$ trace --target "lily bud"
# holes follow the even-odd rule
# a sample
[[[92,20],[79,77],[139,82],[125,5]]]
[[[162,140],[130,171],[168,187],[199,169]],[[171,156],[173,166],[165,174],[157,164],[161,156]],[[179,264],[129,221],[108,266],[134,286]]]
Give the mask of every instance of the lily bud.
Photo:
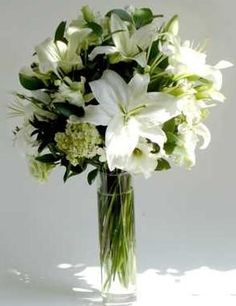
[[[83,6],[81,10],[81,11],[83,15],[84,20],[87,22],[93,22],[95,18],[94,14],[90,7],[87,5],[85,6]]]
[[[165,27],[165,31],[170,33],[176,36],[177,34],[178,36],[179,28],[179,19],[178,15],[176,15],[172,17],[168,23],[167,23]]]

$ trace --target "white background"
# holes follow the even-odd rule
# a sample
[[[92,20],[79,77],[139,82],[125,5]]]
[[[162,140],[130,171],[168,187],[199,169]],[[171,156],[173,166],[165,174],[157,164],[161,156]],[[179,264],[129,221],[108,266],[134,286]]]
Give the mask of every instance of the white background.
[[[17,74],[19,69],[30,62],[34,46],[52,34],[60,20],[75,18],[81,5],[90,4],[97,10],[105,12],[114,7],[121,7],[131,3],[127,1],[112,1],[104,0],[83,2],[76,0],[0,0],[0,306],[33,305],[101,305],[84,299],[93,293],[72,292],[73,287],[87,288],[84,282],[74,275],[85,268],[98,265],[97,213],[96,206],[96,186],[88,187],[84,175],[72,179],[65,185],[62,181],[62,174],[60,170],[53,174],[48,184],[40,185],[29,176],[25,161],[12,145],[12,129],[14,124],[6,119],[6,106],[12,99],[10,92],[19,88]],[[212,133],[212,142],[207,151],[198,152],[197,166],[191,171],[175,169],[165,173],[159,173],[147,181],[140,177],[135,179],[136,199],[137,251],[139,272],[144,276],[150,272],[157,282],[154,287],[156,298],[142,305],[169,305],[168,297],[181,291],[183,295],[177,304],[182,304],[186,296],[193,296],[192,305],[207,305],[213,296],[220,295],[214,305],[235,305],[236,301],[236,252],[236,192],[235,177],[236,169],[235,158],[236,154],[235,123],[235,68],[224,71],[224,93],[228,100],[213,110],[207,123]],[[225,59],[236,63],[235,54],[236,40],[235,0],[165,0],[149,1],[133,1],[132,5],[144,7],[150,6],[158,13],[164,13],[167,18],[176,13],[180,16],[182,37],[201,42],[209,37],[209,62],[214,65],[218,60]],[[66,270],[57,267],[62,263],[70,264]],[[155,269],[160,271],[154,272],[147,269]],[[140,290],[144,290],[144,280]]]

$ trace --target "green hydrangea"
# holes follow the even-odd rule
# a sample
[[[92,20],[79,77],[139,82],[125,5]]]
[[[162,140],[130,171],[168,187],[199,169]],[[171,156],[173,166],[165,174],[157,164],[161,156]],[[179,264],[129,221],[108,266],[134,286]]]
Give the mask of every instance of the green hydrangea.
[[[99,144],[101,144],[102,140],[95,126],[91,124],[87,123],[68,123],[65,132],[63,133],[60,132],[55,135],[55,140],[57,144],[58,149],[65,153],[67,160],[69,160],[71,164],[75,166],[78,165],[83,158],[88,158],[88,159],[92,158],[96,155]]]
[[[44,163],[36,160],[35,157],[31,157],[29,160],[29,170],[32,176],[36,178],[39,182],[46,182],[51,172],[54,168],[55,166],[54,164]]]

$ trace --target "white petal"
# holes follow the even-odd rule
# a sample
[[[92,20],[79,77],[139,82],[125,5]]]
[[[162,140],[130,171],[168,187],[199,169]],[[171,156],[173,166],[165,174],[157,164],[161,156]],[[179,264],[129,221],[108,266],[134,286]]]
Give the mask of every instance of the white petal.
[[[108,125],[108,124],[111,119],[107,114],[101,107],[100,105],[90,105],[85,108],[85,115],[84,117],[80,117],[74,116],[75,115],[70,116],[70,121],[75,122],[79,121],[96,125],[101,125],[105,126]]]
[[[52,39],[49,38],[47,39],[39,45],[38,44],[35,48],[38,57],[39,63],[39,68],[42,73],[46,73],[50,71],[55,71],[57,67],[57,64],[60,60],[60,56],[59,51],[57,47]]]
[[[35,90],[31,92],[32,97],[33,97],[38,100],[48,105],[51,101],[51,99],[48,93],[44,92],[41,90]]]
[[[125,162],[121,166],[124,170],[132,174],[143,174],[145,178],[148,178],[155,171],[157,164],[158,155],[156,154],[151,153],[153,149],[153,145],[148,143],[142,139],[141,138],[139,142],[135,148],[139,149],[140,154],[136,155],[134,151],[133,154],[127,158]]]
[[[205,149],[207,148],[209,144],[211,139],[211,135],[209,129],[203,124],[201,123],[197,125],[194,129],[195,133],[203,138],[203,143],[200,148],[201,149]]]
[[[150,121],[156,124],[162,124],[172,118],[180,114],[181,112],[179,108],[178,103],[180,100],[173,96],[168,94],[162,93],[151,92],[146,94],[146,101],[145,99],[146,106],[137,116],[141,118],[145,118]]]
[[[94,48],[92,52],[89,54],[89,58],[90,60],[94,60],[94,57],[95,59],[97,55],[102,54],[113,54],[117,52],[119,52],[119,51],[116,47],[110,46],[102,46]]]
[[[223,60],[219,62],[215,65],[216,70],[217,69],[223,69],[228,68],[234,66],[232,63],[228,61]]]
[[[101,125],[105,126],[108,125],[108,124],[111,119],[111,118],[103,109],[100,105],[90,105],[85,108],[85,116],[83,119],[84,122],[87,122],[96,125]]]
[[[93,93],[96,99],[107,114],[109,114],[111,117],[120,112],[119,105],[126,105],[128,101],[128,86],[122,78],[115,72],[110,70],[106,70],[103,75],[99,80],[89,83]]]
[[[142,52],[138,54],[132,58],[134,60],[142,67],[144,68],[147,64],[147,57],[146,52]]]
[[[201,75],[205,78],[213,83],[215,89],[219,91],[221,91],[220,90],[222,86],[222,74],[220,70],[212,66],[206,65],[204,73]]]
[[[56,46],[58,54],[60,55],[60,58],[64,56],[67,51],[68,47],[67,47],[66,43],[65,43],[61,41],[57,41],[57,42],[53,44]]]
[[[226,98],[225,97],[222,93],[215,91],[211,92],[210,91],[210,96],[213,100],[221,102],[224,102]]]
[[[147,93],[148,85],[150,81],[150,77],[149,74],[145,74],[143,75],[138,73],[134,75],[134,76],[129,83],[130,93],[132,97],[130,102],[129,103],[129,110],[130,110],[136,107],[140,104],[140,101],[145,94]]]
[[[157,26],[156,21],[155,21],[150,24],[144,26],[139,29],[132,35],[132,39],[136,45],[140,47],[142,50],[146,50],[149,47],[153,40],[155,35],[156,32],[157,34]]]
[[[122,21],[118,15],[112,13],[111,18],[111,33],[118,32],[112,35],[113,41],[118,50],[124,55],[128,56],[132,54],[133,52],[138,51],[138,48],[134,45],[132,45],[132,40],[131,42],[129,31],[124,21]],[[121,31],[119,32],[116,31]]]
[[[143,124],[142,123],[139,127],[139,135],[150,140],[155,143],[159,145],[161,149],[162,149],[167,139],[165,134],[159,126],[150,126]]]
[[[131,155],[136,146],[138,142],[139,137],[138,132],[138,124],[135,119],[131,118],[128,122],[125,122],[123,116],[119,115],[112,119],[108,126],[106,133],[106,139],[105,139],[107,151],[107,159],[109,168],[112,172],[118,165],[118,161],[120,161],[120,158],[125,158],[130,155]]]

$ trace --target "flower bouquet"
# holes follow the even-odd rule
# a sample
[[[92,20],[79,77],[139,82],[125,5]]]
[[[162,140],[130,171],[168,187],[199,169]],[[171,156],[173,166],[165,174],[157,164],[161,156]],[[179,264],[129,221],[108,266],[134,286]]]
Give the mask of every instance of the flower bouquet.
[[[35,47],[32,66],[20,70],[19,79],[21,84],[28,92],[16,94],[16,100],[10,107],[12,115],[22,115],[22,123],[14,131],[16,143],[24,143],[31,173],[41,181],[45,181],[52,170],[60,165],[65,168],[64,181],[89,169],[87,178],[90,185],[98,175],[98,197],[100,256],[102,271],[102,293],[105,303],[128,302],[135,300],[136,267],[135,256],[134,200],[131,175],[142,174],[147,178],[156,171],[166,170],[175,165],[190,168],[195,165],[195,150],[200,143],[200,149],[205,149],[210,141],[210,132],[203,122],[208,115],[210,107],[225,99],[221,92],[222,82],[221,70],[233,65],[226,61],[221,61],[213,66],[206,63],[205,45],[195,47],[188,41],[181,41],[178,32],[179,24],[177,15],[167,22],[162,22],[162,15],[156,15],[148,8],[114,9],[103,16],[84,6],[78,18],[68,24],[64,21],[60,23],[53,38],[49,38]]]

